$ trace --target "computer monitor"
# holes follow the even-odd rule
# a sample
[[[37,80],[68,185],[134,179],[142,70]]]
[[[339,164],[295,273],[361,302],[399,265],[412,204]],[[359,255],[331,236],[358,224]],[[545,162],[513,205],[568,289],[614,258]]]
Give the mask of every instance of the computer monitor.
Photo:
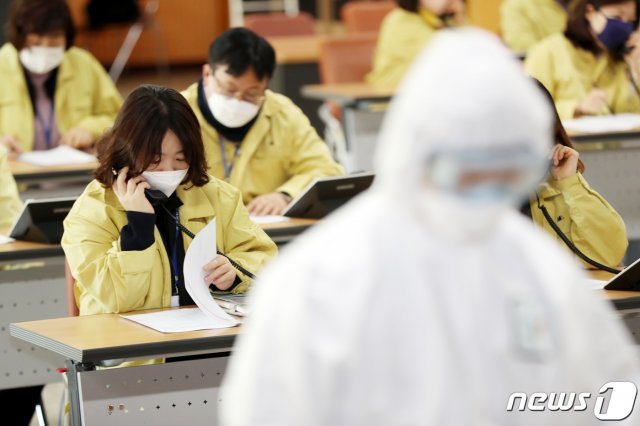
[[[374,173],[358,173],[349,175],[336,177],[319,178],[315,180],[297,197],[289,204],[282,214],[289,217],[320,219],[343,205],[356,195],[369,188],[373,181],[374,177]]]
[[[609,290],[640,291],[640,259],[638,259],[616,275],[605,285],[604,289]]]
[[[27,200],[21,213],[16,220],[10,232],[10,237],[21,240],[53,244],[59,244],[61,240],[63,232],[63,221],[71,209],[77,197],[62,197],[47,199]]]

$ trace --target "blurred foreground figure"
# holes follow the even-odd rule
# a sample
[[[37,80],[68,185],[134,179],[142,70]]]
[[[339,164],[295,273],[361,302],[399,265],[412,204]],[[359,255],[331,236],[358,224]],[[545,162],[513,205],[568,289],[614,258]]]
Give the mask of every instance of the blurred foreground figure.
[[[479,30],[444,31],[418,60],[403,83],[386,118],[379,146],[376,181],[372,189],[284,250],[280,258],[267,267],[253,289],[253,312],[236,347],[222,391],[222,425],[553,425],[600,424],[599,418],[627,417],[634,404],[638,370],[634,349],[623,325],[606,302],[583,282],[584,275],[562,247],[513,210],[545,176],[552,139],[552,118],[546,101],[496,38]],[[632,382],[613,386],[613,392],[600,389],[608,382]]]

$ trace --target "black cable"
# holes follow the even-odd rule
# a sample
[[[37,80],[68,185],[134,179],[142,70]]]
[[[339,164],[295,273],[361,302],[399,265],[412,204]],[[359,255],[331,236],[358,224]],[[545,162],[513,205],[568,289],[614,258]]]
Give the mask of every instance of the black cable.
[[[257,277],[255,275],[243,267],[234,260],[230,258],[225,254],[218,250],[216,250],[218,255],[225,257],[231,264],[234,268],[246,276],[254,280]],[[194,234],[178,221],[178,220],[169,210],[162,202],[160,205],[163,209],[173,220],[176,224],[179,229],[193,240],[195,238],[195,234]]]
[[[567,246],[579,257],[587,263],[601,270],[612,273],[617,274],[622,271],[602,264],[592,259],[587,256],[575,246],[571,240],[567,237],[553,220],[547,210],[545,206],[541,205],[539,197],[536,192],[537,206],[542,212],[545,218],[549,224],[556,233]]]

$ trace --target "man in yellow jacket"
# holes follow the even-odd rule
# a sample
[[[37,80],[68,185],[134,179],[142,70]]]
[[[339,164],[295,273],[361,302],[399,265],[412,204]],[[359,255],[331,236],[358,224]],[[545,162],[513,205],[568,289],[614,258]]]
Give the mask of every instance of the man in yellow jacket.
[[[341,175],[344,169],[332,159],[326,144],[319,137],[302,111],[287,98],[266,89],[275,66],[275,52],[265,39],[244,28],[235,28],[227,31],[214,40],[210,48],[208,64],[204,65],[201,80],[182,92],[196,113],[201,126],[209,172],[213,176],[226,181],[239,188],[250,212],[257,215],[280,214],[292,198],[297,196],[316,177]]]
[[[7,158],[7,152],[5,148],[0,145],[0,232],[6,231],[22,208],[22,204],[19,197],[17,187],[8,165]]]
[[[8,41],[0,50],[0,143],[10,150],[10,156],[14,157],[23,151],[52,148],[61,143],[78,148],[86,148],[93,144],[96,138],[111,126],[122,103],[122,99],[117,89],[99,62],[87,51],[72,46],[75,31],[67,3],[62,0],[45,0],[31,1],[17,0],[12,3],[6,28]]]
[[[566,6],[569,0],[504,0],[501,6],[501,34],[506,44],[514,51],[525,53],[537,43],[552,34],[563,32],[566,26],[567,17]]]

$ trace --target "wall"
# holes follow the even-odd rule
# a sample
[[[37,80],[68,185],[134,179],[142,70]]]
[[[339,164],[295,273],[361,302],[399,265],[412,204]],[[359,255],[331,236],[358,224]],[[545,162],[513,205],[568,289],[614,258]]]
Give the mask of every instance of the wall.
[[[157,31],[144,31],[132,54],[128,65],[139,66],[155,65],[158,48],[163,49],[170,64],[199,64],[206,60],[208,47],[214,37],[228,28],[229,15],[227,0],[160,0],[155,20]],[[87,31],[85,8],[89,0],[68,0],[79,32],[76,45],[87,48],[104,64],[110,64],[124,39],[129,27],[125,25],[97,31]],[[139,2],[144,6],[146,0]]]

